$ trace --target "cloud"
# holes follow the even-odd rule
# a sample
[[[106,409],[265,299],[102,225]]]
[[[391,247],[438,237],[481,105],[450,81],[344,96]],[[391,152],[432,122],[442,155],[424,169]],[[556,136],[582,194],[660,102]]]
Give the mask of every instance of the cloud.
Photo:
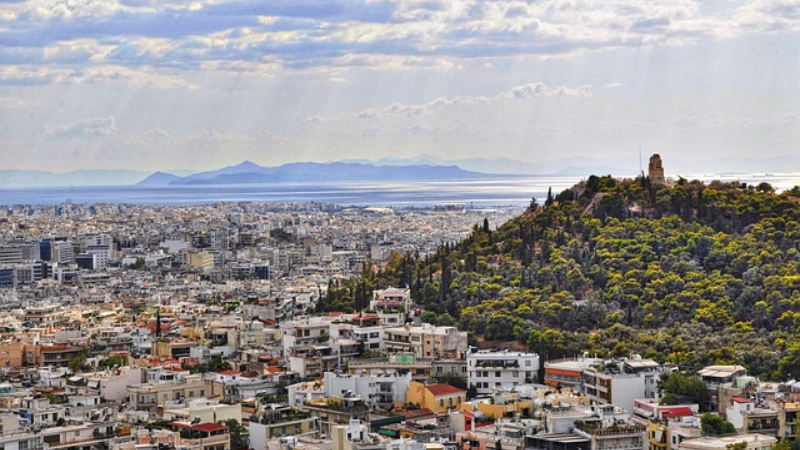
[[[384,107],[376,108],[372,108],[364,110],[358,114],[358,118],[367,119],[381,117],[418,117],[429,113],[428,105],[409,105],[401,103],[395,103]]]
[[[740,33],[745,31],[756,32],[800,31],[800,1],[796,0],[756,0],[742,5],[733,12],[733,21]]]
[[[108,17],[122,10],[122,4],[117,0],[32,0],[29,2],[30,8],[30,12],[33,18],[43,20],[85,18],[97,18]]]
[[[360,119],[395,118],[413,118],[428,115],[438,110],[461,105],[478,105],[510,100],[523,100],[544,97],[590,97],[593,89],[588,85],[573,87],[563,85],[552,87],[542,82],[535,82],[516,86],[493,97],[477,96],[465,96],[441,97],[423,104],[414,104],[394,103],[389,105],[365,109],[355,115]],[[326,117],[313,116],[315,121],[332,120],[349,117],[343,113]],[[311,117],[305,120],[311,121]]]
[[[121,82],[135,87],[161,89],[168,89],[178,87],[193,89],[198,88],[195,84],[187,82],[176,76],[158,72],[149,68],[134,69],[122,66],[113,66],[89,67],[72,69],[49,65],[42,67],[35,65],[24,65],[22,66],[0,66],[0,85],[25,86],[51,84],[69,85],[108,82]]]
[[[560,86],[552,88],[541,82],[537,82],[514,87],[505,93],[500,95],[503,97],[517,99],[523,99],[539,97],[567,96],[570,97],[587,97],[591,95],[591,86],[587,85],[582,85],[575,88],[564,86]]]
[[[109,136],[118,133],[115,119],[112,115],[108,117],[96,117],[88,118],[75,122],[47,128],[45,134],[48,138],[53,139],[90,138]]]
[[[684,44],[764,31],[800,28],[800,3],[796,0],[758,0],[739,6],[734,1],[704,9],[696,0],[675,0],[668,2],[632,2],[628,0],[588,1],[543,0],[535,2],[512,0],[269,0],[31,0],[26,3],[0,3],[0,23],[5,25],[0,37],[0,65],[80,63],[92,67],[112,65],[134,68],[167,68],[191,72],[236,71],[245,68],[274,72],[278,68],[301,71],[340,67],[367,67],[386,70],[417,68],[445,70],[460,66],[464,59],[564,55],[613,48]],[[76,48],[75,41],[94,40],[99,46]],[[48,48],[49,59],[42,56]]]

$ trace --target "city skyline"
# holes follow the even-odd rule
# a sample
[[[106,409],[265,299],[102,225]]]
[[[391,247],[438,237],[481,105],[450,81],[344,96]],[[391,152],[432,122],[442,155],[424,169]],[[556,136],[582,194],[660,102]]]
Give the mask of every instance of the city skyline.
[[[800,5],[793,1],[717,2],[667,2],[371,1],[161,1],[139,0],[7,1],[0,1],[0,146],[5,157],[0,169],[35,169],[59,172],[81,169],[210,170],[248,159],[266,167],[297,161],[434,157],[444,159],[503,157],[531,162],[580,157],[634,159],[640,148],[672,160],[762,157],[798,154],[798,80]]]

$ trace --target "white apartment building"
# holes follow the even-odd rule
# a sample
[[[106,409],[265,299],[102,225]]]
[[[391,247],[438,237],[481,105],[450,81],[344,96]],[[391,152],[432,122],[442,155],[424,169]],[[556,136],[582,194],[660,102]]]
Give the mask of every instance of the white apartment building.
[[[5,413],[0,418],[0,446],[6,450],[39,450],[44,449],[42,433],[39,431],[35,432],[24,428],[20,426],[20,417],[15,414]]]
[[[468,385],[476,388],[479,394],[488,394],[497,388],[511,388],[517,385],[535,381],[540,362],[538,354],[532,353],[501,351],[480,351],[473,348],[467,355],[467,367]]]
[[[357,340],[363,343],[363,351],[379,351],[383,350],[383,344],[384,328],[381,326],[359,326],[352,324],[333,324],[330,326],[331,338],[348,338]]]
[[[410,372],[403,374],[395,372],[387,372],[369,375],[365,374],[339,374],[327,371],[324,375],[325,397],[345,397],[348,392],[364,399],[367,404],[383,406],[399,402],[406,402],[406,395],[412,376]]]
[[[654,398],[657,392],[657,381],[662,370],[660,365],[654,360],[638,358],[633,359],[621,358],[623,359],[605,361],[585,369],[582,374],[582,389],[589,398],[600,403],[608,403],[616,405],[624,409],[627,413],[632,413],[636,399]]]
[[[331,319],[326,317],[307,317],[305,318],[281,323],[282,341],[284,350],[284,354],[290,354],[293,347],[301,345],[314,345],[326,342],[330,335],[330,331]]]
[[[400,289],[391,287],[384,290],[373,291],[373,299],[370,303],[370,309],[376,312],[383,326],[399,326],[404,324],[411,316],[413,305],[409,289]]]

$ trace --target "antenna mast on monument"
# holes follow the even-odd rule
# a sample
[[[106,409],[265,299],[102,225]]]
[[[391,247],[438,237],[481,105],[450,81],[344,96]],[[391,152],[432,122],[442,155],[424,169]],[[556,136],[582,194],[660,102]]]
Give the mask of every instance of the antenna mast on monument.
[[[644,175],[642,163],[642,155],[641,146],[639,143],[639,164],[640,174],[643,178]]]

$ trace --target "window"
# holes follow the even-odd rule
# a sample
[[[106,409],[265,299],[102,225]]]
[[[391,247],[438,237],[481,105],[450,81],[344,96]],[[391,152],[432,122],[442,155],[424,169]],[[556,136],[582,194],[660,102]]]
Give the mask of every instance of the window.
[[[525,366],[530,367],[532,363],[530,359],[529,359],[525,361]]]
[[[519,372],[517,371],[513,371],[512,374],[513,377],[517,377],[519,376]]]
[[[495,377],[501,377],[501,373],[500,371],[496,371],[495,373]]]
[[[440,407],[442,407],[443,409],[444,405],[444,399],[440,399],[439,401]]]

